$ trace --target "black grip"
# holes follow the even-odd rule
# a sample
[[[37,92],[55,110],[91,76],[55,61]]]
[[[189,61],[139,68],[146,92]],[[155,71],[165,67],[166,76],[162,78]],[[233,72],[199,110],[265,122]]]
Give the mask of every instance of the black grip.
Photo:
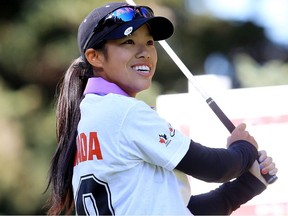
[[[214,100],[210,97],[206,100],[207,103],[213,111],[217,116],[219,119],[224,125],[231,134],[235,128],[235,126],[219,107]]]
[[[206,101],[209,106],[213,111],[219,119],[224,125],[229,132],[232,133],[232,132],[235,128],[235,126],[228,118],[216,103],[210,96]],[[264,174],[261,173],[264,178],[268,184],[271,184],[275,182],[278,178],[276,175]],[[258,162],[259,164],[259,159]]]

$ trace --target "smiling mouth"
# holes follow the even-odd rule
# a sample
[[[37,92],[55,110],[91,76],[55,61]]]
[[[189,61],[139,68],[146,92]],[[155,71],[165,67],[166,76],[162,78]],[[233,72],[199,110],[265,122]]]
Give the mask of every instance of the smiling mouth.
[[[140,65],[142,66],[136,66],[132,67],[133,69],[134,70],[140,72],[149,73],[150,72],[150,68],[149,67],[145,65]]]

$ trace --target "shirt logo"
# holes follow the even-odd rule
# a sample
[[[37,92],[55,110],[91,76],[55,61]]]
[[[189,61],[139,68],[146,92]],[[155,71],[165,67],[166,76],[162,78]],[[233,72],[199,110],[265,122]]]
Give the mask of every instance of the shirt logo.
[[[169,129],[171,138],[172,137],[174,137],[175,133],[175,129],[170,125],[172,124],[169,124]]]
[[[167,133],[161,134],[159,134],[159,143],[164,144],[165,144],[166,148],[169,145],[172,140],[171,138],[175,136],[175,130],[176,129],[172,128],[171,124],[169,124],[168,127],[169,132],[167,136]]]
[[[170,139],[169,141],[166,134],[159,134],[159,141],[161,144],[165,144],[166,146],[170,144],[169,143],[172,141]]]

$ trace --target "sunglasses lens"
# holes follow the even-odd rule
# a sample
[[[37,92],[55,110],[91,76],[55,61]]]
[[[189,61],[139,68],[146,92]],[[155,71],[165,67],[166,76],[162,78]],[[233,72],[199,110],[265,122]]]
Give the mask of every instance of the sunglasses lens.
[[[113,17],[114,18],[116,22],[125,22],[133,20],[135,13],[133,8],[129,7],[123,7],[118,9],[112,13],[111,12],[111,17]]]
[[[114,22],[118,23],[131,21],[135,18],[136,14],[137,12],[137,14],[146,18],[155,16],[154,15],[153,12],[150,8],[146,7],[141,7],[137,8],[138,12],[132,7],[124,7],[116,10],[109,15],[106,20],[110,19],[112,18]],[[140,10],[140,15],[139,13]]]
[[[147,18],[155,16],[154,15],[154,14],[152,10],[150,8],[146,7],[140,7],[140,11],[143,17]]]

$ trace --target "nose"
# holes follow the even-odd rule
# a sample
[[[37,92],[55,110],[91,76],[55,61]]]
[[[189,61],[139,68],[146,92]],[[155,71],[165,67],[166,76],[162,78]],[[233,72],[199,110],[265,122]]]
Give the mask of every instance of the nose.
[[[136,58],[140,58],[149,59],[151,57],[150,54],[150,53],[147,46],[145,45],[139,45],[137,50],[136,57]]]

